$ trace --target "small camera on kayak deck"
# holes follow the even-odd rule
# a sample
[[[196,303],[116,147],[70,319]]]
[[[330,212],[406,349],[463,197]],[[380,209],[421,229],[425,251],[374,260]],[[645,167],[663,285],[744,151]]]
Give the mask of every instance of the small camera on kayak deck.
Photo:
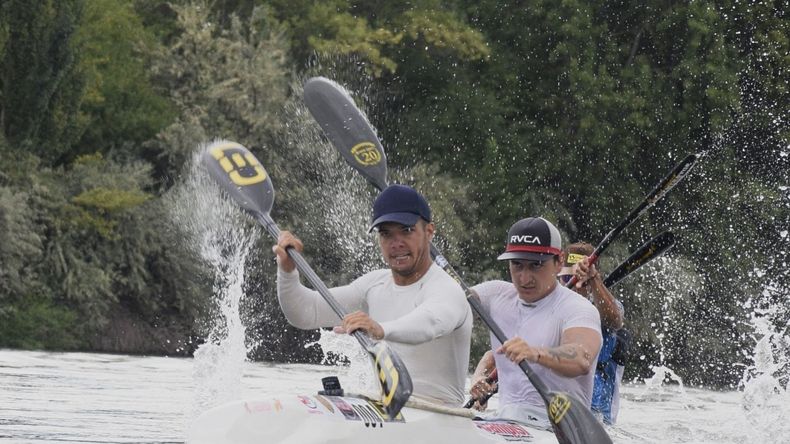
[[[337,376],[330,376],[322,378],[323,389],[317,393],[321,395],[334,396],[344,396],[344,392]]]

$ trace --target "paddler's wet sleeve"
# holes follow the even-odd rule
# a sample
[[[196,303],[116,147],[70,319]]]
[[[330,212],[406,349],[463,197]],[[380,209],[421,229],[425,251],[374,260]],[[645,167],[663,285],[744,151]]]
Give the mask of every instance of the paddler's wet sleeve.
[[[476,285],[471,288],[473,292],[477,294],[482,308],[488,312],[490,312],[491,305],[494,298],[499,297],[507,291],[513,284],[509,282],[500,280],[494,280],[488,281]]]
[[[314,329],[324,327],[333,327],[341,324],[340,318],[332,309],[324,299],[319,292],[312,290],[301,284],[298,269],[291,272],[284,272],[278,268],[277,281],[277,293],[280,306],[288,322],[295,327],[302,329]],[[330,293],[344,309],[348,313],[359,310],[364,310],[364,294],[357,291],[355,287],[349,285],[330,289]]]
[[[428,283],[421,291],[425,291],[427,296],[423,302],[407,314],[397,319],[380,323],[385,333],[384,339],[407,344],[420,344],[446,335],[461,327],[471,313],[462,290],[459,285],[450,279],[446,279]]]

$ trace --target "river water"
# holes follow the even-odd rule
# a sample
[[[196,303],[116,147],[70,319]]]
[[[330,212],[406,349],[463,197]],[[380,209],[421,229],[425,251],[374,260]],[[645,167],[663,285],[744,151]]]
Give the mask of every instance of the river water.
[[[320,388],[320,377],[336,373],[347,388],[357,380],[354,367],[277,364],[243,362],[238,373],[234,369],[224,370],[220,362],[207,363],[205,357],[187,358],[147,357],[82,353],[56,353],[28,351],[0,350],[0,443],[32,443],[55,442],[82,443],[170,443],[183,442],[188,427],[200,413],[212,405],[236,397],[288,392],[313,393]],[[788,424],[790,408],[787,393],[771,389],[756,403],[750,390],[720,392],[647,382],[638,384],[626,384],[623,389],[622,409],[618,426],[609,431],[617,443],[665,442],[678,443],[790,443]],[[217,372],[209,377],[216,381],[217,373],[226,373],[227,390],[213,390],[224,394],[207,401],[206,388],[215,383],[209,380],[205,369],[210,367]]]

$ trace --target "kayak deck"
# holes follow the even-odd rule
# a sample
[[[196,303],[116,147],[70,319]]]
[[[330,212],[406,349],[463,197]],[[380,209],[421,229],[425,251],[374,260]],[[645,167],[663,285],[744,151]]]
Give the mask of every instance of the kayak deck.
[[[491,443],[512,442],[557,443],[556,437],[551,431],[538,430],[519,424],[497,421],[485,421],[406,406],[393,421],[386,415],[378,402],[354,396],[302,395],[290,394],[263,399],[234,401],[211,409],[202,414],[189,429],[187,443],[237,444],[256,443],[304,444],[317,443],[360,443],[371,444],[406,443],[410,444],[443,442],[464,443]]]

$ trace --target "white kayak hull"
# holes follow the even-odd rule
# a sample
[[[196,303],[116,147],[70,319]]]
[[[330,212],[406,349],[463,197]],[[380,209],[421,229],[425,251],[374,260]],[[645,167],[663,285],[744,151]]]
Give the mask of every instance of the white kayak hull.
[[[557,443],[553,432],[533,429],[523,425],[496,421],[480,421],[465,417],[406,407],[395,420],[390,420],[377,403],[363,398],[351,396],[295,395],[291,394],[260,399],[241,400],[218,406],[202,414],[189,429],[187,442],[191,444],[272,444],[353,443],[376,444],[408,444],[450,442],[455,444],[474,443],[499,443],[508,442]]]

